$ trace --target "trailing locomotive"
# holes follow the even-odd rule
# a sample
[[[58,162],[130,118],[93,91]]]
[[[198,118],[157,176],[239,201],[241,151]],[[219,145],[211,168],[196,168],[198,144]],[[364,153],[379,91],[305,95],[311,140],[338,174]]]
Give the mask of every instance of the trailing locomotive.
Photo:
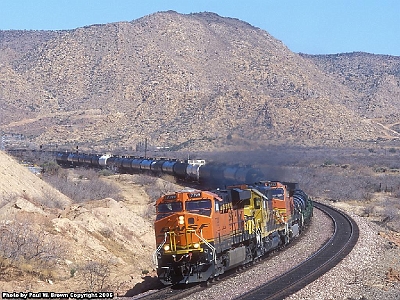
[[[168,174],[182,180],[199,182],[210,187],[216,187],[226,184],[255,182],[264,177],[260,170],[247,166],[215,164],[206,164],[205,160],[192,160],[182,161],[170,159],[158,159],[138,157],[130,157],[80,153],[72,152],[58,152],[56,155],[56,161],[59,165],[68,166],[85,166],[114,169],[126,173],[135,173],[148,172],[152,174]]]
[[[230,269],[248,264],[259,258],[272,250],[288,244],[293,238],[297,237],[311,219],[313,212],[313,205],[311,199],[293,183],[284,183],[273,181],[262,181],[252,186],[244,185],[233,186],[223,190],[207,191],[188,189],[160,197],[156,203],[156,212],[155,231],[157,248],[154,254],[154,261],[157,266],[157,272],[160,280],[164,285],[196,283],[211,281]]]

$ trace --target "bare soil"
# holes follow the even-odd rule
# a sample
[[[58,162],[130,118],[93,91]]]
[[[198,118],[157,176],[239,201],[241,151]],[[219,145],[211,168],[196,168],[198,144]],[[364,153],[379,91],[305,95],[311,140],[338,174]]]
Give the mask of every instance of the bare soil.
[[[37,270],[38,264],[33,260],[28,261],[20,259],[0,268],[0,285],[2,291],[46,291],[63,292],[87,290],[91,288],[110,290],[122,295],[135,288],[135,285],[142,286],[143,279],[155,276],[152,257],[155,247],[153,228],[154,207],[141,184],[135,183],[136,175],[114,175],[103,178],[121,188],[121,202],[110,198],[82,203],[75,203],[48,185],[39,177],[2,152],[0,154],[0,227],[5,229],[16,223],[38,232],[44,232],[54,240],[58,240],[63,248],[55,265],[46,270]],[[106,276],[102,285],[100,278],[91,281],[87,278],[90,262],[96,262]],[[61,208],[47,207],[41,203],[49,203],[43,200],[50,191],[63,201]],[[154,183],[164,185],[162,179],[157,179]]]

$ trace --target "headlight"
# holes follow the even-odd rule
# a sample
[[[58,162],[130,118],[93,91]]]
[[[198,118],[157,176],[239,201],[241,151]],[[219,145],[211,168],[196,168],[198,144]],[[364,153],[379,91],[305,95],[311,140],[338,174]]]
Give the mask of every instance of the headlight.
[[[179,224],[182,225],[184,224],[184,216],[179,216],[178,221],[179,219]]]
[[[169,245],[165,245],[164,248],[165,251],[169,251],[170,250],[170,246]]]
[[[195,249],[198,249],[200,246],[200,244],[198,243],[196,243],[193,245]]]

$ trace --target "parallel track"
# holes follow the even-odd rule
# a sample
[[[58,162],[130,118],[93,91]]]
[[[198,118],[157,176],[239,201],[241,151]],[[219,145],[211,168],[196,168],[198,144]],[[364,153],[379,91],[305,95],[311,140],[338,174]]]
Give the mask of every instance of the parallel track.
[[[288,272],[268,282],[264,285],[245,294],[235,299],[240,300],[261,299],[268,300],[274,300],[283,299],[293,294],[318,278],[327,272],[335,266],[344,258],[349,254],[357,242],[359,234],[359,229],[355,221],[345,214],[329,206],[319,203],[314,203],[315,207],[321,210],[331,217],[334,223],[334,233],[329,241],[308,259]]]

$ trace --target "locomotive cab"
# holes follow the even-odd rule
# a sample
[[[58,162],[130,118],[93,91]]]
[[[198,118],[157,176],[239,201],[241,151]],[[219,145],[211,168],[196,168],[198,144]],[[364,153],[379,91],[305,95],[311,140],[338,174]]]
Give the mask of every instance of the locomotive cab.
[[[204,282],[223,274],[225,270],[232,268],[243,263],[249,259],[246,248],[243,244],[246,240],[244,212],[244,205],[249,197],[248,191],[236,190],[218,190],[214,192],[193,190],[185,190],[161,197],[156,203],[156,209],[157,215],[155,225],[157,249],[154,254],[154,259],[157,266],[157,272],[160,280],[164,285],[173,284]]]
[[[183,190],[174,194],[166,195],[160,198],[156,203],[156,220],[155,225],[157,249],[154,255],[154,259],[157,266],[158,277],[165,284],[189,283],[203,281],[202,276],[210,276],[213,271],[211,262],[215,260],[216,252],[213,242],[214,231],[212,219],[215,212],[219,210],[222,205],[221,201],[214,193],[195,190]]]
[[[275,214],[277,223],[279,224],[283,224],[288,222],[293,213],[294,206],[293,201],[292,193],[288,186],[280,182],[274,181],[262,181],[257,184],[259,190],[264,194],[272,201],[272,208]]]

